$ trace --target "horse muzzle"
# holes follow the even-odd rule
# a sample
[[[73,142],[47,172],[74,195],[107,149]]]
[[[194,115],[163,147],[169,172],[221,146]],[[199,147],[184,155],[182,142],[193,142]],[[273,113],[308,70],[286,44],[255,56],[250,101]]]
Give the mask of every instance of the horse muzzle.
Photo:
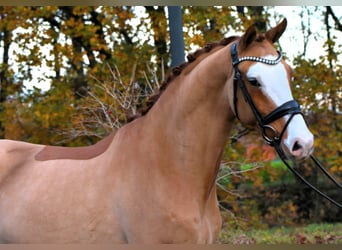
[[[312,153],[314,149],[314,137],[306,125],[304,118],[300,115],[296,115],[289,124],[287,130],[287,136],[284,140],[283,143],[286,150],[285,150],[289,157],[296,161],[300,161],[305,159],[309,157]]]

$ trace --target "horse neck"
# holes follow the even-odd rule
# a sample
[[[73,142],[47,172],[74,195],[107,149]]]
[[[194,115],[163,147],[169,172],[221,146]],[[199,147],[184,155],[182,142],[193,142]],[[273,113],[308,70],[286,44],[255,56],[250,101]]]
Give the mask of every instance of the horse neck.
[[[148,126],[151,132],[149,134],[158,145],[164,158],[169,162],[160,168],[168,168],[168,173],[172,172],[177,173],[188,178],[201,185],[205,192],[209,192],[214,184],[223,150],[227,139],[231,122],[233,118],[233,113],[229,107],[229,90],[232,80],[233,71],[229,54],[229,49],[225,47],[204,58],[199,64],[189,72],[184,72],[176,78],[174,80],[165,91],[158,101],[149,112],[146,117]]]

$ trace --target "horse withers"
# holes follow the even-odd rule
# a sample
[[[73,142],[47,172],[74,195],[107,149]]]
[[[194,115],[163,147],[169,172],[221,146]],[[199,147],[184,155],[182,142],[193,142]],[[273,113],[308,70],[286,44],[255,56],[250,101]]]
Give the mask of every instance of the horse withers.
[[[256,124],[255,108],[262,119],[272,116],[265,125],[264,137],[270,138],[268,130],[275,134],[281,134],[280,142],[286,154],[296,160],[308,157],[313,147],[313,137],[308,129],[302,116],[293,112],[293,99],[290,88],[291,70],[273,46],[285,30],[286,20],[263,34],[257,34],[253,25],[240,37],[226,38],[219,42],[210,44],[188,56],[189,62],[181,65],[172,72],[155,103],[140,117],[127,124],[98,143],[89,147],[69,148],[40,145],[3,139],[0,143],[0,241],[4,243],[211,243],[217,239],[221,224],[221,220],[216,193],[215,181],[230,128],[236,115],[244,124]],[[237,70],[245,90],[235,87]],[[254,108],[245,100],[244,90],[250,95]],[[232,51],[238,57],[233,59]]]

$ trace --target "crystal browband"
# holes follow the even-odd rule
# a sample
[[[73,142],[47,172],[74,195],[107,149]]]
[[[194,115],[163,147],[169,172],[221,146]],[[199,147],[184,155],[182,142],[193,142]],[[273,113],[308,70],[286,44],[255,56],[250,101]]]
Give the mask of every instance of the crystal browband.
[[[234,62],[234,66],[244,61],[253,61],[262,63],[271,65],[275,65],[279,63],[282,59],[282,54],[279,50],[278,52],[277,50],[278,56],[275,60],[258,57],[252,56],[247,56],[239,58],[238,61]]]

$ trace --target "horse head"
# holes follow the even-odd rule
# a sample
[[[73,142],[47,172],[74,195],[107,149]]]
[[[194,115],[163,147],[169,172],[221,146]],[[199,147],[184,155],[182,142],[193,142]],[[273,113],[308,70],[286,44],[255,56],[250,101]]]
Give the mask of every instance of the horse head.
[[[234,89],[231,104],[236,116],[245,124],[251,124],[257,122],[261,128],[264,139],[273,146],[283,148],[283,152],[286,156],[296,160],[300,160],[308,157],[311,153],[313,149],[313,134],[309,131],[298,104],[293,98],[291,90],[292,74],[291,68],[283,59],[281,53],[275,49],[273,44],[278,41],[286,28],[287,22],[285,18],[282,22],[275,27],[262,34],[258,34],[254,25],[248,28],[242,37],[231,46],[231,53],[235,75],[234,76]]]

